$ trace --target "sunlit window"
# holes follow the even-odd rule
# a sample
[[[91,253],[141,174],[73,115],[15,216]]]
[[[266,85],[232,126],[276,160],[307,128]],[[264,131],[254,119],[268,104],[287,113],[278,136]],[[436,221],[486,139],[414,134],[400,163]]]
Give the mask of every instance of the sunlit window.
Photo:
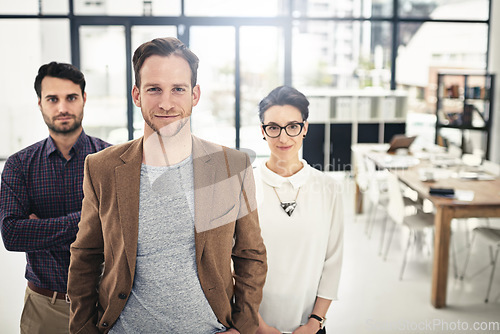
[[[142,136],[144,124],[140,110],[131,103],[129,91],[132,87],[130,54],[142,43],[157,37],[176,36],[188,45],[201,59],[198,78],[202,93],[199,105],[195,107],[192,118],[192,131],[201,137],[232,147],[239,146],[253,149],[259,154],[266,154],[267,146],[260,136],[256,105],[274,87],[284,84],[292,85],[314,97],[325,91],[343,94],[335,103],[339,110],[364,110],[359,118],[369,122],[378,116],[404,122],[405,113],[425,117],[426,130],[419,131],[432,142],[435,109],[437,72],[444,69],[483,70],[487,68],[486,60],[489,25],[489,0],[259,0],[69,0],[0,0],[0,14],[11,16],[0,18],[0,36],[1,45],[12,46],[15,51],[0,52],[2,67],[2,93],[16,99],[7,99],[0,114],[1,158],[46,135],[46,127],[36,116],[26,119],[18,113],[18,109],[37,111],[32,84],[39,65],[54,60],[76,63],[86,75],[88,96],[84,125],[87,132],[115,143]],[[312,100],[315,109],[311,116],[318,121],[337,117],[332,104]],[[11,67],[17,69],[14,76],[10,71]],[[354,95],[361,98],[344,99]]]
[[[241,103],[240,120],[241,124],[240,133],[240,147],[251,149],[259,155],[269,155],[269,150],[267,144],[262,139],[258,114],[258,103],[273,89],[278,86],[283,85],[284,81],[283,64],[284,59],[283,48],[283,31],[274,27],[242,27],[240,37],[241,73]]]
[[[402,17],[421,17],[435,19],[444,19],[455,20],[459,19],[466,20],[488,20],[489,4],[488,0],[431,0],[399,0],[399,15]]]
[[[145,16],[177,16],[181,14],[180,0],[129,0],[125,1],[121,0],[74,0],[74,12],[78,15],[107,15],[111,16],[118,15]]]
[[[8,0],[0,0],[0,14],[30,14],[35,15],[39,13],[39,8],[37,0],[14,1]]]
[[[287,10],[285,6],[288,1],[284,0],[254,0],[250,1],[246,0],[217,0],[213,1],[199,0],[185,0],[185,15],[192,16],[231,16],[268,17],[277,16],[285,14]]]
[[[341,1],[319,0],[293,0],[293,17],[307,17],[356,18],[364,17],[365,18],[385,16],[387,17],[392,15],[393,0],[363,1]]]
[[[234,27],[193,27],[190,31],[190,48],[200,59],[198,74],[198,82],[201,92],[201,97],[198,105],[194,107],[192,118],[192,129],[194,134],[202,138],[231,147],[235,147],[235,137],[236,133],[235,124],[235,33]]]
[[[408,23],[400,25],[400,32],[398,52],[396,62],[396,81],[398,86],[409,91],[411,96],[409,107],[409,112],[429,113],[435,113],[435,106],[437,71],[449,69],[459,69],[466,70],[486,68],[487,37],[487,24],[444,23],[426,22],[423,23]]]
[[[87,100],[83,125],[87,133],[101,138],[112,143],[124,142],[128,140],[127,123],[126,74],[125,41],[123,26],[89,26],[80,28],[80,35],[82,52],[81,69],[87,80]],[[104,52],[92,52],[96,50],[101,50]]]
[[[2,94],[2,109],[0,113],[0,158],[5,158],[22,148],[27,146],[48,136],[48,132],[37,104],[37,97],[33,87],[34,81],[40,66],[51,61],[71,63],[70,51],[69,20],[63,19],[56,20],[52,19],[24,19],[20,20],[12,19],[0,20],[0,45],[2,45],[2,52],[0,52],[0,63],[4,65],[0,69],[0,90]],[[58,36],[57,40],[51,36]],[[25,33],[29,31],[38,33]]]
[[[293,75],[293,82],[295,86],[310,89],[314,87],[331,87],[339,89],[362,89],[368,87],[390,88],[390,82],[391,24],[386,22],[334,21],[296,21],[294,25],[292,45]]]

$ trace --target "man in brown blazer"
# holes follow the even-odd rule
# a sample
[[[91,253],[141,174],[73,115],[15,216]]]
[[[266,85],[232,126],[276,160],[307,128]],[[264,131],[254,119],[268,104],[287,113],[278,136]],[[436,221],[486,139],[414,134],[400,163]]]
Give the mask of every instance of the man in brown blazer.
[[[85,163],[83,207],[77,239],[71,246],[68,292],[71,302],[70,333],[119,333],[123,332],[188,333],[254,333],[258,327],[258,311],[267,269],[266,252],[262,241],[256,208],[255,189],[251,164],[246,154],[199,139],[191,134],[190,117],[192,109],[200,99],[200,88],[196,83],[198,58],[176,38],[163,38],[146,42],[135,51],[133,59],[136,81],[132,93],[135,104],[141,109],[145,122],[144,137],[89,156]]]

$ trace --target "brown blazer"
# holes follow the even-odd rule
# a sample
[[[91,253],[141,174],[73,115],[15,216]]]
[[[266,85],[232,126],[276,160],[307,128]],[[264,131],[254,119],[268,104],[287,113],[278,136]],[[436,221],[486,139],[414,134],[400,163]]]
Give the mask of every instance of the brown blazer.
[[[195,202],[195,244],[198,273],[202,288],[218,320],[227,327],[234,327],[242,333],[254,333],[258,326],[258,311],[267,270],[266,253],[258,223],[252,167],[246,154],[205,141],[193,136],[193,151]],[[143,137],[124,144],[113,146],[96,154],[89,155],[86,160],[83,188],[84,196],[77,240],[71,245],[71,261],[69,270],[68,293],[71,302],[70,333],[96,333],[109,331],[121,313],[131,292],[135,272],[138,230],[140,174],[143,152]],[[234,266],[233,273],[231,259]]]

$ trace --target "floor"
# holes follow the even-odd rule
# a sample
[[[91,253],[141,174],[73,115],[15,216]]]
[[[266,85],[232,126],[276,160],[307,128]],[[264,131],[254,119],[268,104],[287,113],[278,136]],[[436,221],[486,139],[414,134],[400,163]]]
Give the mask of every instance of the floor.
[[[334,301],[327,316],[328,333],[356,334],[371,333],[493,333],[500,333],[500,270],[498,267],[488,305],[484,301],[490,270],[480,270],[488,264],[488,249],[477,244],[474,248],[467,274],[463,281],[454,278],[451,267],[448,285],[448,306],[443,309],[434,309],[430,303],[430,286],[432,251],[428,246],[429,236],[423,236],[410,253],[407,268],[402,282],[398,277],[402,259],[404,242],[406,236],[404,230],[396,229],[390,252],[385,262],[378,254],[383,210],[379,209],[371,238],[365,234],[366,215],[354,215],[353,185],[352,180],[341,175],[333,175],[344,182],[345,186],[343,190],[346,206],[345,236],[344,243],[344,261],[338,301]],[[0,281],[0,334],[19,333],[19,320],[22,308],[25,287],[24,270],[25,263],[24,254],[8,252],[1,245],[0,249],[0,262],[2,266]],[[461,220],[453,223],[454,231],[453,239],[457,250],[457,260],[460,273],[465,257],[466,224],[472,226],[485,222],[472,220],[468,222]],[[500,219],[491,220],[491,224],[500,227]]]
[[[448,285],[447,307],[443,309],[436,309],[430,304],[432,260],[431,234],[421,237],[409,254],[408,261],[403,279],[398,280],[408,233],[404,229],[396,228],[391,249],[385,262],[379,255],[381,228],[384,215],[382,206],[378,209],[372,234],[369,239],[365,232],[367,214],[354,215],[353,184],[348,181],[349,186],[345,191],[348,201],[344,235],[344,265],[339,290],[339,300],[333,303],[327,316],[329,333],[384,333],[500,333],[500,267],[500,259],[496,270],[496,274],[488,304],[484,303],[490,272],[489,268],[482,270],[488,263],[488,248],[475,243],[464,281],[454,278],[452,267],[450,265]],[[471,219],[452,221],[453,237],[457,254],[457,266],[460,275],[466,256],[466,225],[472,227],[485,222]],[[500,219],[490,219],[490,225],[500,228]]]

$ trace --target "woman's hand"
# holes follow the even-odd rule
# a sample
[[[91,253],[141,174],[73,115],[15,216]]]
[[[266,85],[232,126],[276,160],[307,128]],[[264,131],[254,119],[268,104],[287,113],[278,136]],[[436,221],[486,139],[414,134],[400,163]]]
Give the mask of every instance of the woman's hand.
[[[240,332],[234,328],[231,328],[226,331],[221,333],[227,333],[236,334],[240,334]]]
[[[294,332],[293,330],[293,334],[316,334],[320,329],[319,322],[314,319],[310,319],[305,325],[298,327]]]

